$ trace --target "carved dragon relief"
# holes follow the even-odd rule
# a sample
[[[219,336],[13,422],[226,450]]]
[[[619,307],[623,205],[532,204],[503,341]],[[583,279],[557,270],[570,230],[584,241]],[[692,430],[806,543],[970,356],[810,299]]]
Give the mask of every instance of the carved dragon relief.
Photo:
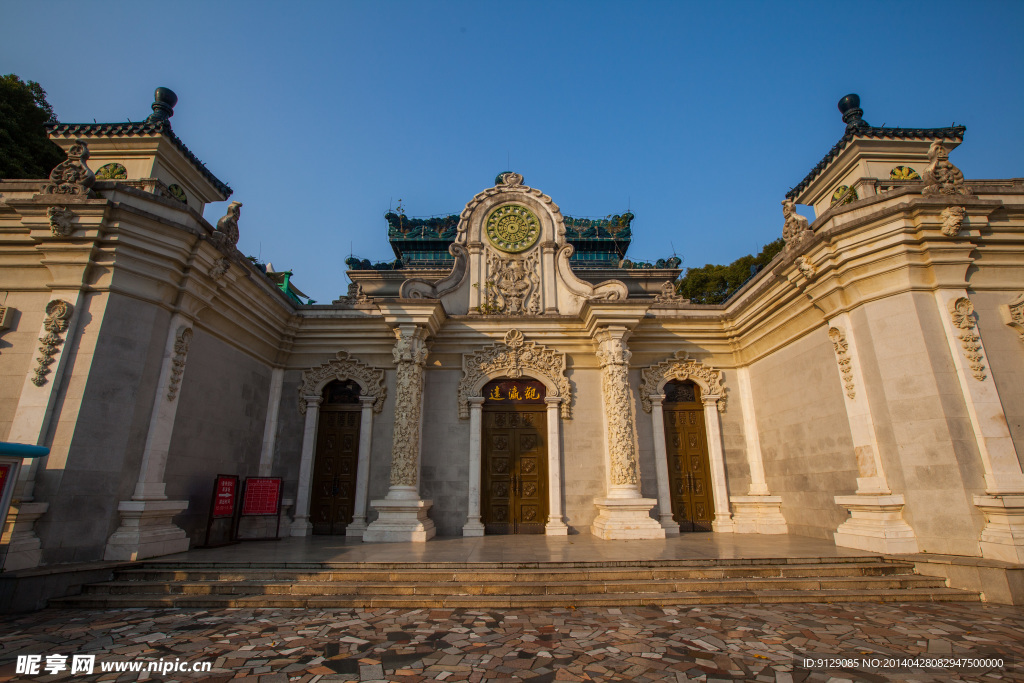
[[[299,413],[306,414],[306,402],[303,397],[308,396],[319,395],[326,384],[333,380],[352,380],[359,384],[362,395],[374,397],[373,410],[377,413],[381,412],[386,397],[385,376],[383,370],[369,366],[344,351],[339,351],[335,358],[317,367],[308,369],[302,373],[302,382],[299,388]]]
[[[563,419],[570,419],[572,398],[570,382],[565,375],[566,362],[564,354],[531,341],[526,341],[521,331],[513,329],[506,334],[503,341],[486,346],[475,352],[463,355],[463,377],[459,384],[458,395],[459,418],[465,419],[469,417],[469,398],[478,394],[479,390],[487,380],[501,377],[518,378],[526,375],[545,378],[549,387],[548,396],[561,397],[561,415]]]
[[[640,394],[642,410],[649,413],[652,409],[651,395],[660,393],[659,388],[664,382],[675,379],[680,380],[691,379],[702,387],[703,398],[711,399],[718,397],[717,404],[719,412],[725,412],[727,398],[722,383],[722,372],[707,366],[700,362],[687,356],[684,351],[677,351],[672,358],[642,370],[641,377]]]

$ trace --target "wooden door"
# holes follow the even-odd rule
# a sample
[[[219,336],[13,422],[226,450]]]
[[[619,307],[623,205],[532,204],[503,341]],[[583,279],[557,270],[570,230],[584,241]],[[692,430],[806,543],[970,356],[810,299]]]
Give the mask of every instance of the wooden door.
[[[546,415],[543,404],[528,404],[492,406],[485,404],[483,411],[482,456],[482,516],[486,534],[544,534],[549,510],[546,431]]]
[[[700,400],[699,388],[691,382],[672,381],[665,387],[666,398],[663,406],[673,519],[679,524],[681,532],[711,531],[714,514],[713,496],[703,406]]]
[[[361,413],[358,405],[350,402],[351,387],[328,386],[325,391],[325,401],[320,410],[310,502],[310,519],[314,534],[344,534],[347,526],[353,520]],[[358,386],[354,395],[358,402]]]

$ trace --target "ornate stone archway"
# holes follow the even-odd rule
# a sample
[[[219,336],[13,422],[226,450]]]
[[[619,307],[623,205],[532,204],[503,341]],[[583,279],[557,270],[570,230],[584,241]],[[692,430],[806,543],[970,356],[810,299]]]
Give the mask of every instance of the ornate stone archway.
[[[722,440],[721,422],[718,414],[726,409],[726,397],[722,382],[722,372],[686,356],[684,352],[678,351],[670,359],[643,369],[640,390],[641,405],[644,411],[652,414],[653,433],[658,475],[659,504],[661,523],[668,533],[678,533],[678,526],[672,521],[667,454],[662,407],[665,385],[672,380],[691,380],[701,388],[711,468],[715,515],[712,529],[717,532],[730,532],[734,531],[728,496]]]
[[[541,381],[546,387],[548,451],[549,518],[545,526],[546,535],[567,535],[568,531],[562,516],[560,428],[560,419],[570,419],[572,399],[571,386],[565,374],[565,355],[526,339],[521,331],[512,328],[505,336],[503,342],[497,342],[463,356],[463,377],[459,385],[458,397],[459,417],[470,421],[468,504],[467,522],[463,528],[463,536],[482,536],[485,530],[480,518],[480,504],[483,388],[490,380],[505,377],[513,378],[528,377]]]
[[[308,536],[312,528],[309,522],[310,490],[315,445],[323,388],[332,381],[355,381],[360,387],[361,414],[358,453],[356,491],[353,520],[346,530],[348,535],[361,536],[366,527],[366,510],[373,413],[381,413],[386,396],[386,390],[383,370],[369,366],[344,351],[338,351],[336,358],[303,372],[299,391],[299,412],[305,415],[305,421],[294,520],[291,527],[291,536]]]

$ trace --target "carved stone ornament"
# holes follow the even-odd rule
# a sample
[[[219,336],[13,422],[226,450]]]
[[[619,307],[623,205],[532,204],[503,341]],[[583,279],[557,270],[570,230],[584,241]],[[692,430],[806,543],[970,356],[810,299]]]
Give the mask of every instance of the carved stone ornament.
[[[182,326],[179,330],[174,343],[174,355],[172,359],[171,373],[168,386],[167,401],[172,402],[176,399],[180,386],[184,372],[187,355],[193,335],[193,329],[190,327]]]
[[[513,329],[506,334],[503,342],[498,342],[463,356],[463,377],[459,384],[458,395],[459,418],[465,419],[469,417],[469,397],[480,395],[479,391],[488,380],[503,377],[515,379],[525,376],[542,377],[548,380],[548,397],[561,397],[561,418],[571,419],[571,390],[569,381],[564,375],[566,366],[565,355],[531,341],[526,341],[521,331]]]
[[[807,218],[797,213],[795,209],[795,201],[788,198],[782,201],[784,220],[783,236],[787,250],[793,249],[802,241],[806,238],[813,235]]]
[[[369,298],[364,292],[361,285],[355,282],[350,282],[348,286],[346,295],[335,300],[331,303],[347,306],[351,306],[361,304],[369,303]]]
[[[336,353],[336,358],[317,367],[308,369],[302,373],[302,381],[299,388],[299,412],[305,414],[306,408],[305,396],[319,396],[326,384],[333,380],[345,381],[352,380],[358,384],[362,395],[374,397],[373,412],[381,413],[386,396],[385,377],[384,371],[367,365],[344,351]]]
[[[1014,301],[1007,305],[999,306],[1005,323],[1020,334],[1020,340],[1024,343],[1024,292],[1022,292]]]
[[[72,220],[74,217],[74,213],[65,207],[50,206],[47,211],[51,232],[56,237],[65,237],[70,235],[74,231]]]
[[[962,172],[948,160],[949,154],[941,141],[934,141],[928,151],[929,165],[924,172],[923,177],[924,187],[922,193],[926,195],[942,194],[947,195],[970,195],[970,191],[964,184],[964,178]]]
[[[89,157],[88,147],[86,143],[77,139],[68,150],[66,160],[57,166],[50,172],[48,184],[44,186],[43,194],[66,194],[87,197],[96,179],[93,173],[86,164]]]
[[[960,332],[958,336],[973,376],[979,381],[986,379],[984,360],[981,350],[980,335],[975,331],[974,308],[972,302],[965,296],[950,302],[950,311],[952,323]]]
[[[485,282],[484,303],[480,308],[483,313],[514,315],[536,315],[541,314],[539,265],[537,254],[533,253],[522,258],[503,258],[496,253],[488,250],[486,267],[489,277]]]
[[[702,387],[703,400],[718,397],[717,403],[719,412],[724,412],[727,398],[722,383],[722,372],[708,367],[694,359],[688,358],[684,351],[677,351],[672,358],[642,370],[641,376],[640,395],[642,409],[649,413],[652,408],[651,395],[661,394],[665,383],[671,380],[692,380]]]
[[[966,213],[966,208],[961,206],[950,206],[943,209],[940,215],[943,221],[941,230],[945,235],[953,237],[957,236],[962,228]]]
[[[52,300],[47,305],[45,309],[47,315],[44,322],[45,335],[39,339],[42,345],[38,347],[41,354],[37,359],[37,366],[34,371],[34,376],[31,381],[37,386],[41,386],[47,382],[47,375],[51,372],[50,367],[55,361],[54,356],[58,353],[59,347],[63,342],[62,335],[68,326],[68,322],[73,312],[73,305],[63,300]]]
[[[850,356],[848,350],[849,345],[844,334],[839,328],[831,327],[828,331],[828,335],[833,344],[846,393],[851,400],[855,398],[855,389]]]
[[[401,325],[395,329],[396,341],[393,354],[396,370],[396,389],[390,479],[391,486],[413,486],[417,485],[418,471],[421,414],[423,395],[423,366],[428,354],[426,342],[426,330],[419,326]]]
[[[676,293],[675,284],[670,281],[666,281],[662,286],[659,294],[655,295],[655,302],[663,304],[683,304],[690,303],[690,299],[685,298]]]
[[[209,276],[214,280],[218,280],[224,276],[230,267],[230,262],[227,258],[221,257],[215,260],[209,271]]]
[[[604,403],[610,466],[610,482],[614,485],[638,485],[638,470],[636,458],[636,442],[633,412],[633,399],[628,376],[631,354],[625,343],[625,334],[617,333],[604,329],[595,336],[598,346],[597,353],[602,371],[602,394]]]
[[[797,268],[806,278],[811,279],[813,278],[816,272],[816,268],[806,255],[801,255],[796,259],[795,264]]]
[[[236,247],[239,240],[239,231],[238,222],[242,205],[240,202],[233,201],[229,206],[225,215],[218,221],[215,233],[213,235],[213,240],[218,246],[233,251]]]
[[[498,178],[501,182],[495,184],[499,186],[503,185],[509,187],[514,187],[521,186],[525,178],[520,174],[513,172],[507,172],[499,175]]]

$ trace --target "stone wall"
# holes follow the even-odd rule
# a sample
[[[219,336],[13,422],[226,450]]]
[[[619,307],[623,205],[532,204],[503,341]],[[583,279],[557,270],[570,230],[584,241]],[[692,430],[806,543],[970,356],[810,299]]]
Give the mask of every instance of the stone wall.
[[[580,532],[587,533],[597,513],[593,499],[606,497],[606,471],[605,424],[603,410],[601,376],[599,368],[574,368],[567,372],[574,393],[573,418],[561,422],[563,434],[563,479],[566,523],[570,528],[570,533]],[[572,367],[576,364],[573,358]]]
[[[1005,412],[1010,432],[1018,456],[1024,468],[1024,340],[1021,336],[1021,331],[1005,324],[999,308],[1016,300],[1020,291],[1011,290],[1002,292],[987,291],[970,293],[969,297],[975,307],[977,322],[985,348],[990,377],[994,380]],[[1024,283],[1019,284],[1024,289]]]
[[[469,419],[458,419],[457,398],[461,371],[445,370],[431,370],[429,364],[424,374],[425,384],[423,411],[423,434],[421,452],[421,498],[434,501],[429,514],[441,536],[462,536],[462,526],[466,523],[468,507],[469,451]]]

